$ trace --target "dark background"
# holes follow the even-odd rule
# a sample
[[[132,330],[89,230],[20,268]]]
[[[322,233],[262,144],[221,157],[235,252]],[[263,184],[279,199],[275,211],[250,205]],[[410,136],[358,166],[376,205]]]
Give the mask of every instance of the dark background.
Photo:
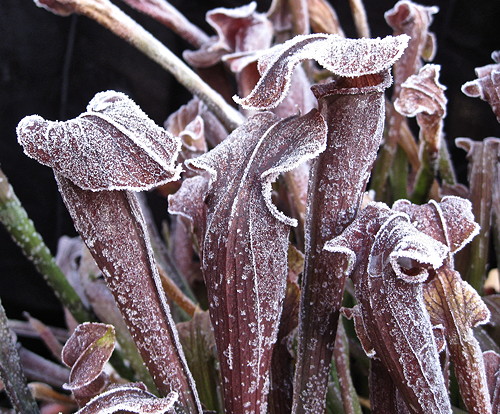
[[[162,69],[139,52],[92,21],[78,16],[62,18],[36,7],[31,0],[0,0],[0,164],[30,216],[53,253],[60,235],[75,235],[74,229],[57,192],[51,170],[26,157],[16,140],[15,127],[24,115],[37,114],[51,120],[67,120],[83,112],[90,99],[100,90],[115,89],[127,93],[160,125],[168,115],[189,99],[190,95]],[[461,84],[475,78],[474,68],[491,63],[490,52],[500,48],[499,36],[500,8],[498,0],[450,1],[421,1],[427,5],[439,5],[440,11],[431,27],[438,37],[438,51],[434,62],[442,65],[440,82],[448,87],[446,94],[449,100],[448,116],[445,120],[445,131],[448,142],[463,179],[465,172],[464,152],[453,149],[453,138],[464,136],[479,140],[489,136],[500,136],[499,126],[488,104],[465,96],[460,91]],[[47,323],[58,325],[62,323],[61,312],[57,301],[30,263],[24,258],[5,230],[0,225],[0,296],[10,318],[21,318],[22,310],[27,310]],[[204,21],[205,12],[215,7],[234,7],[247,3],[239,1],[186,1],[170,2],[208,33],[213,33]],[[116,2],[177,54],[190,47],[166,28],[146,17],[133,12],[122,3]],[[382,14],[397,2],[365,0],[373,36],[384,36],[391,33]],[[348,37],[355,37],[347,0],[332,0]],[[258,1],[258,11],[266,11],[270,2]],[[163,201],[159,201],[160,208],[167,208]]]

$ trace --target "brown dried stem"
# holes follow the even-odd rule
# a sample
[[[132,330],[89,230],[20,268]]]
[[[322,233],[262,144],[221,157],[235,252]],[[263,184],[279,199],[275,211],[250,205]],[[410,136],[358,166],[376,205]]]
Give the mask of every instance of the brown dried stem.
[[[192,317],[199,308],[197,305],[192,302],[190,298],[185,295],[182,291],[172,280],[161,266],[157,265],[158,270],[161,280],[163,288],[167,296],[172,300],[182,309],[189,315]]]

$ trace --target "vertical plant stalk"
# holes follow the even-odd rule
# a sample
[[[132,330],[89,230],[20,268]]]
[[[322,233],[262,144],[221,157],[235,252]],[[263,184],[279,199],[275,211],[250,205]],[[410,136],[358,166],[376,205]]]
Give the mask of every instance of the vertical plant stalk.
[[[87,111],[76,118],[65,122],[51,122],[37,116],[30,116],[23,119],[17,127],[18,139],[26,154],[53,168],[60,191],[77,230],[88,247],[101,271],[144,361],[147,366],[160,393],[166,395],[173,391],[179,392],[179,405],[189,412],[202,412],[194,384],[186,363],[159,277],[144,218],[134,191],[146,190],[179,179],[180,167],[176,162],[181,145],[180,140],[157,125],[126,95],[113,91],[98,93],[87,106]]]
[[[394,85],[392,99],[393,103],[399,97],[402,83],[410,76],[417,72],[422,64],[422,58],[431,61],[434,55],[435,42],[434,35],[427,30],[432,22],[432,16],[440,10],[436,7],[429,7],[421,6],[411,1],[401,0],[393,8],[385,13],[386,22],[394,29],[394,35],[405,34],[410,36],[408,47],[401,59],[394,66]],[[408,146],[412,143],[405,144],[400,141],[411,138],[408,134],[403,134],[402,130],[407,122],[403,116],[391,107],[388,116],[388,133],[374,169],[374,175],[371,187],[376,193],[379,198],[383,196],[385,186],[396,152],[397,145]]]
[[[347,263],[344,256],[323,250],[325,243],[342,232],[356,216],[366,184],[382,138],[385,106],[383,92],[392,82],[388,72],[354,78],[343,78],[325,85],[314,85],[313,90],[319,102],[319,108],[328,125],[327,149],[315,160],[311,170],[306,227],[306,255],[302,286],[297,364],[295,374],[294,413],[317,413],[323,411],[329,371],[346,275]]]
[[[96,21],[100,24],[138,49],[169,72],[186,88],[206,104],[229,130],[233,130],[242,123],[243,117],[232,107],[215,91],[164,45],[150,33],[117,7],[107,0],[36,0],[39,4],[57,14],[66,15],[73,13],[81,14]],[[58,7],[63,7],[63,13]]]
[[[348,338],[343,323],[339,322],[338,327],[333,354],[334,356],[334,361],[339,382],[340,394],[341,392],[343,406],[345,414],[360,414],[362,413],[359,401],[353,382],[350,369],[349,354],[349,347]]]
[[[38,407],[26,384],[26,379],[22,369],[19,357],[13,337],[8,325],[8,320],[0,300],[0,378],[3,382],[9,398],[16,412],[27,414],[35,414],[39,413]]]
[[[349,0],[349,3],[356,28],[359,37],[366,38],[370,38],[371,36],[366,11],[362,0]]]
[[[43,241],[41,236],[36,230],[33,223],[29,218],[26,211],[22,206],[7,178],[0,168],[0,220],[10,234],[15,243],[19,245],[23,253],[34,265],[38,272],[42,275],[57,297],[78,322],[93,320],[92,314],[85,308],[78,295],[69,283],[61,270],[56,263],[48,248]]]
[[[466,281],[472,285],[477,292],[482,292],[488,262],[492,214],[492,203],[494,186],[498,187],[499,183],[494,178],[499,167],[500,139],[491,137],[479,142],[475,142],[467,138],[456,138],[456,145],[466,151],[469,163],[468,172],[468,177],[470,192],[470,197],[473,207],[473,213],[476,221],[480,226],[480,231],[478,235],[464,250],[464,254],[460,254],[457,264],[458,269]]]
[[[196,390],[181,349],[167,303],[164,296],[156,265],[152,254],[147,232],[138,201],[132,192],[120,191],[108,191],[94,192],[81,189],[56,172],[59,188],[76,228],[82,236],[101,270],[142,357],[152,376],[156,386],[162,395],[167,395],[172,391],[178,392],[181,405],[189,412],[201,412],[197,402]]]

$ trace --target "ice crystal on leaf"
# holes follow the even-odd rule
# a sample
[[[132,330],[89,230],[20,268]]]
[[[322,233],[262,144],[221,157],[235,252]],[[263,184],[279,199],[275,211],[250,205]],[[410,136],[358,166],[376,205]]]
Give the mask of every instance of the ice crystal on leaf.
[[[203,230],[199,234],[202,253],[202,268],[208,291],[211,318],[214,328],[224,384],[226,410],[233,412],[265,412],[272,349],[276,340],[287,275],[288,226],[296,224],[296,220],[286,216],[271,201],[271,183],[282,173],[315,156],[324,149],[326,137],[326,125],[318,111],[314,110],[307,115],[281,120],[271,113],[257,114],[236,130],[221,144],[203,156],[187,161],[187,166],[197,171],[209,173],[209,182],[204,205],[206,213],[200,213],[200,202],[192,202],[182,207],[181,197],[173,196],[170,200],[170,212],[178,211],[191,218],[196,226]],[[191,191],[182,189],[187,185],[198,193],[204,179],[190,179],[180,188],[187,196]],[[206,214],[206,225],[195,223]]]
[[[489,103],[499,122],[500,122],[500,51],[496,51],[492,53],[492,59],[496,63],[476,68],[475,71],[478,79],[467,82],[462,86],[462,92],[468,96],[473,97],[477,97]]]
[[[126,95],[113,91],[98,93],[87,106],[87,111],[75,119],[64,122],[47,121],[38,116],[28,116],[19,123],[17,130],[19,140],[27,155],[52,168],[83,189],[95,191],[104,190],[126,190],[135,191],[146,190],[164,183],[176,180],[180,172],[180,166],[174,165],[180,146],[180,140],[158,126]]]
[[[356,331],[368,355],[380,360],[401,393],[410,412],[421,413],[450,413],[451,409],[440,366],[438,351],[434,338],[433,327],[426,310],[422,295],[422,287],[429,274],[429,269],[439,268],[448,254],[446,246],[415,229],[406,215],[391,210],[385,205],[379,203],[368,205],[342,234],[325,245],[325,249],[347,255],[351,264],[351,277],[354,282],[358,305],[352,310],[344,310],[346,316],[354,318]]]
[[[49,122],[38,116],[26,117],[17,127],[18,138],[28,155],[53,168],[60,192],[77,229],[99,267],[158,389],[166,395],[172,391],[179,391],[179,403],[195,412],[201,410],[192,378],[187,366],[159,277],[146,226],[137,197],[131,190],[145,190],[178,178],[181,167],[175,164],[180,148],[180,140],[156,125],[126,95],[113,91],[107,91],[96,95],[89,104],[86,112],[76,119],[64,122]]]
[[[492,413],[481,350],[472,330],[477,325],[487,323],[490,317],[490,313],[486,305],[478,294],[467,282],[463,281],[459,273],[453,269],[453,254],[463,248],[479,231],[479,227],[474,221],[471,202],[457,197],[444,197],[440,203],[432,201],[425,205],[417,206],[405,201],[398,201],[392,208],[407,213],[415,226],[422,232],[447,245],[450,251],[449,257],[442,266],[436,269],[436,274],[424,287],[424,300],[433,326],[441,326],[455,371],[464,403],[471,412]]]
[[[297,36],[282,44],[275,46],[267,53],[259,59],[259,70],[261,78],[251,93],[244,98],[234,97],[235,101],[247,109],[268,109],[276,107],[283,100],[290,90],[291,80],[294,68],[304,60],[315,60],[324,68],[336,75],[344,77],[354,77],[382,72],[390,67],[403,53],[409,39],[405,34],[397,37],[389,36],[383,39],[345,39],[338,35],[312,34]]]

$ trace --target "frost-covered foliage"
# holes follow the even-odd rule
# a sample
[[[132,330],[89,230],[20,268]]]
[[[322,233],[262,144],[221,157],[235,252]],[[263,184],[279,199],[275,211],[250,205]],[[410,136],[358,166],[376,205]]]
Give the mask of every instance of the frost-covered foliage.
[[[207,36],[164,0],[124,1],[170,27],[197,49],[183,53],[187,62],[242,107],[239,114],[187,66],[171,59],[166,48],[107,0],[36,0],[36,4],[62,16],[77,13],[93,18],[162,64],[197,96],[158,126],[125,94],[109,90],[95,95],[82,115],[67,121],[49,121],[35,115],[22,119],[16,132],[26,154],[53,169],[59,189],[82,241],[61,239],[57,260],[68,279],[53,286],[78,323],[68,317],[68,331],[58,332],[28,316],[29,325],[54,353],[61,364],[26,356],[17,357],[6,328],[2,332],[1,374],[15,409],[22,409],[17,397],[27,393],[20,365],[27,371],[32,393],[48,411],[50,399],[68,412],[89,413],[325,413],[449,413],[463,405],[470,413],[498,413],[500,356],[495,327],[485,329],[500,307],[498,294],[482,299],[491,236],[498,241],[500,192],[499,139],[491,137],[478,144],[461,137],[456,144],[469,151],[469,188],[458,184],[442,137],[447,105],[438,65],[421,63],[434,57],[436,42],[429,28],[438,9],[400,0],[384,17],[395,33],[384,38],[345,39],[334,9],[324,0],[304,1],[275,0],[267,13],[258,12],[256,2],[235,9],[217,8],[206,15],[215,33]],[[492,54],[496,64],[477,69],[478,79],[464,84],[464,93],[489,101],[498,117],[498,53]],[[38,264],[52,258],[39,258],[18,224],[0,209],[0,218],[26,253]],[[161,238],[141,191],[154,191],[165,200],[165,217]],[[5,177],[0,176],[0,203],[19,207]],[[360,1],[351,3],[360,36],[369,32]],[[84,318],[66,298],[78,295],[89,316]],[[405,117],[416,117],[419,131],[415,137]],[[394,161],[397,146],[405,153],[404,164]],[[38,266],[50,282],[53,267]],[[29,328],[20,322],[12,326],[20,335]],[[456,382],[461,395],[449,393]]]

